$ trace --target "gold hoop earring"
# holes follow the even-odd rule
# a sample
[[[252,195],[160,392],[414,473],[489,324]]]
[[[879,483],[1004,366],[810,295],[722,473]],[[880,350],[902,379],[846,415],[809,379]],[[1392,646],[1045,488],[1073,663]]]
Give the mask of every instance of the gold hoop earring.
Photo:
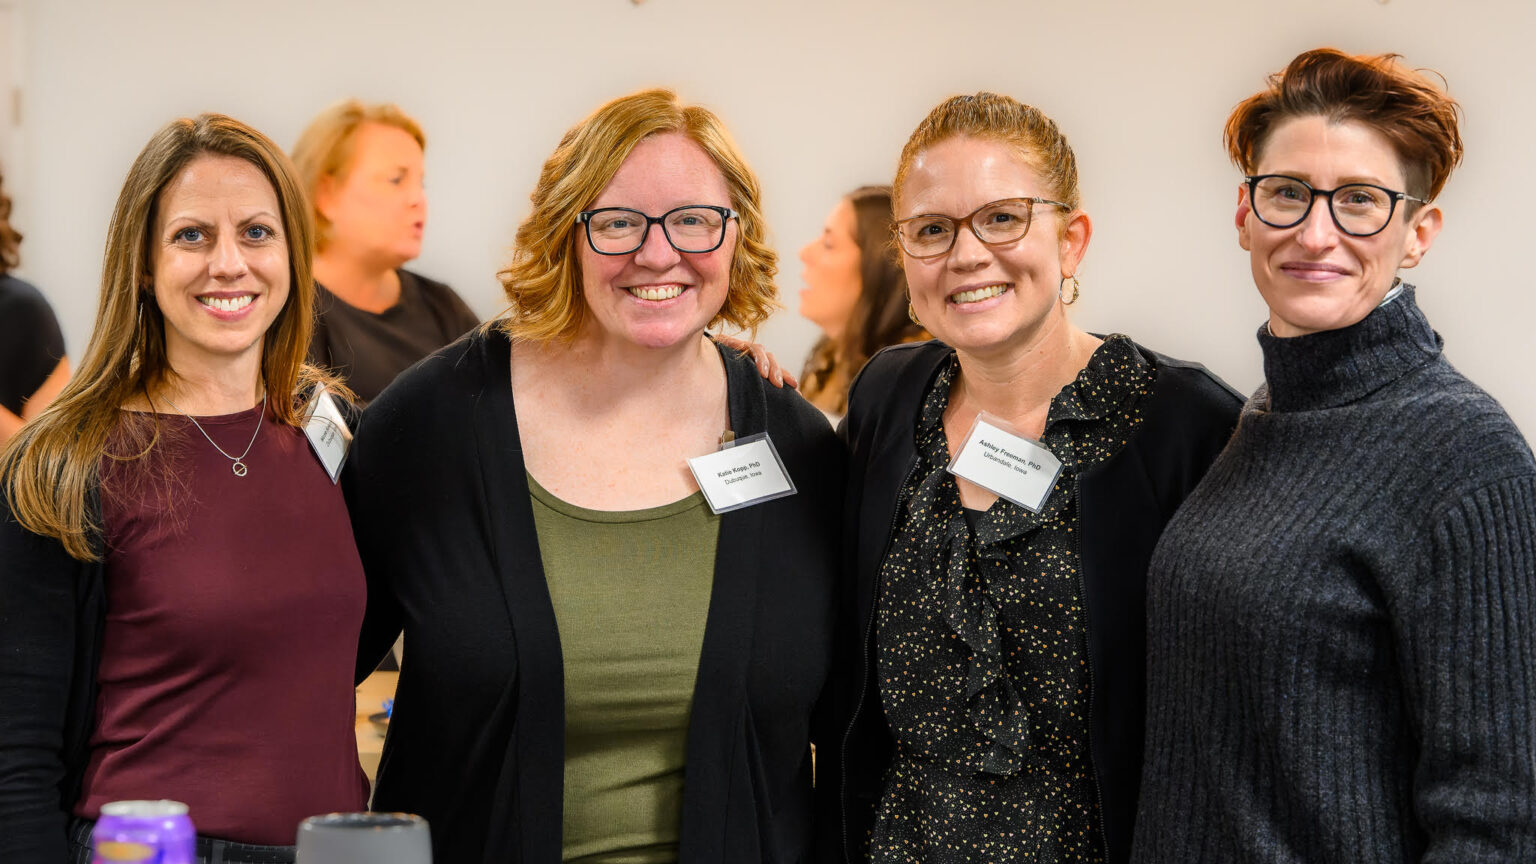
[[[909,319],[913,324],[919,327],[925,327],[917,317],[915,313],[915,309],[909,298],[907,309]]]
[[[1080,284],[1078,280],[1075,276],[1063,276],[1060,283],[1058,292],[1064,306],[1065,305],[1071,305],[1076,302],[1080,294]],[[1069,300],[1066,296],[1064,290],[1065,282],[1070,279],[1073,284],[1073,292]]]

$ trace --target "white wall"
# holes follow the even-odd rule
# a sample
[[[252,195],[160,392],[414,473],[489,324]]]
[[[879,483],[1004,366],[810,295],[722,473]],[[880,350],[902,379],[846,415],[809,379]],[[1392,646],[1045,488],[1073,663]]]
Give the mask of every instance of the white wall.
[[[1039,106],[1058,121],[1078,150],[1086,204],[1098,227],[1082,275],[1078,320],[1092,330],[1122,331],[1168,353],[1203,361],[1245,392],[1262,379],[1253,333],[1264,316],[1231,224],[1238,177],[1221,150],[1220,129],[1229,109],[1298,51],[1327,43],[1354,52],[1395,51],[1444,75],[1466,111],[1467,160],[1442,197],[1447,227],[1413,280],[1456,365],[1499,397],[1528,435],[1536,438],[1536,396],[1524,373],[1536,306],[1524,255],[1536,216],[1536,85],[1527,61],[1536,32],[1536,4],[1528,0],[1165,0],[1153,3],[1130,0],[953,0],[947,3],[906,0],[649,0],[639,7],[626,0],[268,0],[262,3],[153,0],[9,0],[22,8],[27,109],[15,220],[26,235],[23,271],[56,301],[72,351],[81,352],[92,320],[105,224],[127,166],[152,131],[171,117],[207,110],[230,112],[289,145],[315,111],[342,96],[396,101],[424,122],[432,213],[419,270],[452,283],[483,316],[502,304],[495,278],[540,166],[563,130],[604,100],[643,86],[666,85],[721,112],[764,182],[767,212],[783,262],[780,282],[787,308],[764,328],[760,337],[795,367],[817,334],[794,313],[800,266],[795,257],[841,192],[863,183],[888,181],[902,142],[929,107],[951,93],[993,88]]]

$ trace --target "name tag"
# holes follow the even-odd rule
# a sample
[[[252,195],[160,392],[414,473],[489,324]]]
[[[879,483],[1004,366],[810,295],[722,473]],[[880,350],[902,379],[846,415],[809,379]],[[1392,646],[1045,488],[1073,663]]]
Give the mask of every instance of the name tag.
[[[1053,488],[1062,468],[1062,462],[1039,443],[1010,431],[998,420],[984,413],[979,415],[959,452],[948,465],[948,471],[1035,513],[1040,511]]]
[[[713,513],[720,514],[770,500],[795,494],[796,490],[767,434],[761,433],[724,443],[718,452],[686,460]]]
[[[340,410],[329,393],[322,388],[317,388],[317,393],[310,399],[305,416],[305,433],[311,446],[333,483],[337,482],[353,437]]]

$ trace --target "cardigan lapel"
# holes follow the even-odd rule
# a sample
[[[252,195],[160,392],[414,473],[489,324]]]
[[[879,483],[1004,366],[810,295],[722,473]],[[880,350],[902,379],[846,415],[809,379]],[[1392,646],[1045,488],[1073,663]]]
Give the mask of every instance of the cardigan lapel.
[[[492,554],[516,643],[517,678],[507,684],[514,692],[512,742],[498,778],[485,854],[486,861],[541,862],[561,860],[561,832],[558,818],[553,829],[548,825],[551,810],[560,815],[565,727],[563,663],[556,621],[539,550],[510,381],[510,343],[500,331],[490,330],[479,344],[488,380],[473,409],[472,420],[480,468],[486,535],[492,539]],[[494,814],[510,814],[511,818],[496,819]]]
[[[869,452],[881,454],[891,465],[902,466],[899,470],[885,470],[879,465],[872,471],[865,465],[862,487],[852,492],[862,500],[858,513],[860,538],[880,539],[879,546],[863,542],[855,544],[856,554],[855,569],[858,625],[861,633],[869,633],[875,605],[879,565],[885,554],[902,503],[900,492],[918,459],[914,434],[926,392],[951,350],[937,342],[910,349],[922,352],[902,374],[899,381],[870,380],[869,384],[880,387],[876,392],[887,393],[893,409],[878,415],[889,419],[870,430]]]
[[[688,864],[737,864],[727,858],[726,836],[756,836],[756,829],[743,835],[731,829],[743,821],[757,819],[749,793],[736,794],[747,786],[746,758],[742,751],[746,734],[746,685],[752,653],[763,551],[769,542],[789,542],[791,538],[769,536],[768,502],[729,512],[721,516],[714,576],[688,731],[679,860]],[[737,438],[767,431],[765,385],[751,363],[720,347],[726,371],[731,427]]]

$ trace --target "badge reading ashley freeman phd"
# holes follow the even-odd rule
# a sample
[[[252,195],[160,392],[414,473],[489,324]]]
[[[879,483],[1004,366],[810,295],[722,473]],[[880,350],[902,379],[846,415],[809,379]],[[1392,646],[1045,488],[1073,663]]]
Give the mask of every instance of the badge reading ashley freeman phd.
[[[1035,513],[1040,511],[1053,488],[1062,468],[1060,460],[1038,442],[1013,432],[999,419],[983,413],[977,417],[958,454],[948,464],[949,472],[972,482]]]

